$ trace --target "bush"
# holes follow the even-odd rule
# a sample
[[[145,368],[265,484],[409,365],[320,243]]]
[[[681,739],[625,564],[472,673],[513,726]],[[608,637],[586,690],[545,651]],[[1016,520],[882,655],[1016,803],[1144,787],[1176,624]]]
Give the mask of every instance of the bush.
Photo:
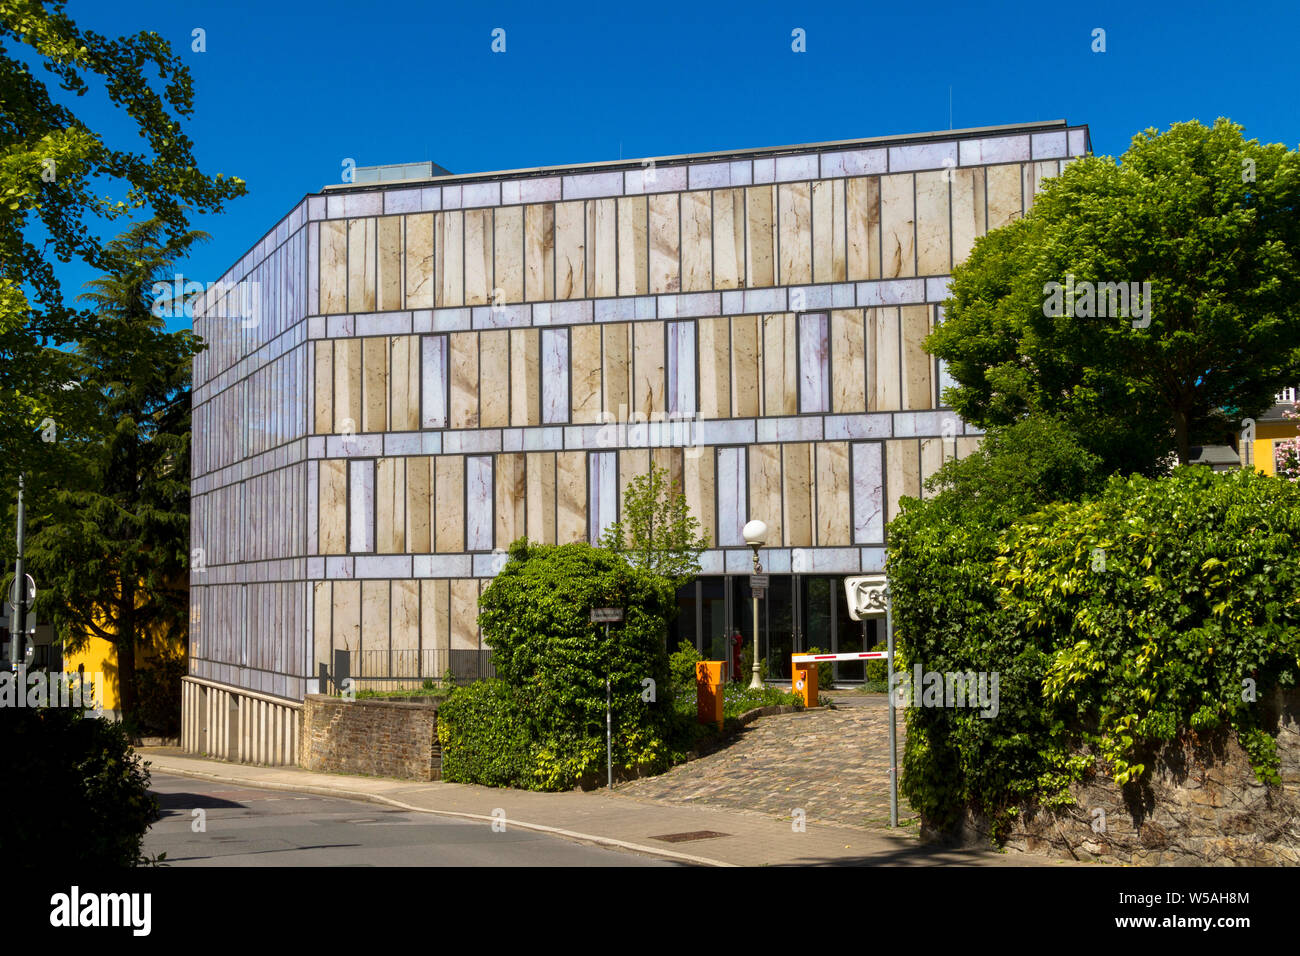
[[[1192,466],[1163,479],[1115,478],[1092,500],[1056,503],[999,529],[997,508],[984,511],[984,522],[954,520],[945,503],[908,501],[891,531],[890,571],[902,669],[919,663],[925,671],[998,673],[1001,704],[996,719],[983,719],[976,708],[909,707],[902,790],[928,823],[941,829],[954,824],[969,807],[1003,828],[1021,805],[1070,803],[1068,786],[1100,765],[1121,786],[1141,779],[1153,750],[1184,732],[1236,731],[1264,781],[1277,780],[1273,740],[1260,728],[1258,707],[1243,698],[1243,680],[1252,680],[1256,698],[1273,686],[1295,684],[1300,647],[1300,487],[1251,471],[1218,474]]]
[[[611,680],[614,718],[613,757],[616,768],[631,772],[652,772],[670,766],[680,723],[674,715],[666,636],[674,599],[672,586],[663,578],[631,566],[619,555],[584,544],[545,546],[519,541],[510,548],[510,559],[481,597],[479,619],[502,689],[494,690],[490,713],[522,722],[530,742],[527,773],[512,763],[512,785],[549,790],[572,788],[605,772],[606,677]],[[496,745],[483,737],[463,709],[444,707],[438,722],[447,724],[448,746],[457,779],[499,785],[508,774],[483,769]],[[625,621],[608,629],[589,621],[590,609],[605,606],[625,608]]]
[[[132,867],[149,861],[140,854],[144,836],[159,814],[157,802],[149,791],[150,773],[131,747],[125,730],[119,723],[85,716],[76,708],[0,708],[0,740],[5,762],[5,785],[0,790],[0,858],[19,866],[47,866],[56,860],[75,859],[80,867]]]
[[[455,689],[439,706],[437,727],[441,753],[442,779],[450,782],[475,783],[491,786],[531,788],[533,784],[531,744],[523,712],[512,689],[501,679],[489,679],[472,683]]]

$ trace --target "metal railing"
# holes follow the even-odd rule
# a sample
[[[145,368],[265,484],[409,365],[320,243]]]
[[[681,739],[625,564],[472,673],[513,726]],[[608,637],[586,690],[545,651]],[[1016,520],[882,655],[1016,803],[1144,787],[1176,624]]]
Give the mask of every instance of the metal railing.
[[[489,649],[418,649],[363,650],[359,652],[335,651],[333,665],[328,676],[335,690],[343,679],[352,678],[354,690],[415,689],[430,680],[442,685],[450,681],[458,685],[496,676],[491,662]]]

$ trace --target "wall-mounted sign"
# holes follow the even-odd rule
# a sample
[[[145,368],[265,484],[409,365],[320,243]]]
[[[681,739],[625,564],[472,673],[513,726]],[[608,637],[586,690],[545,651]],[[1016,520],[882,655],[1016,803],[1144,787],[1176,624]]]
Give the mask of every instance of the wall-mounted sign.
[[[854,621],[885,617],[887,609],[887,580],[884,574],[845,578],[846,597],[850,616]]]

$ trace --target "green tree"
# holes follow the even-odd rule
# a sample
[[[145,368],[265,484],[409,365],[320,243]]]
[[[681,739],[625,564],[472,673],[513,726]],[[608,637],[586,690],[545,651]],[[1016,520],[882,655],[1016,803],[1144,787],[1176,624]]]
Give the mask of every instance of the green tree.
[[[29,502],[38,501],[43,486],[67,472],[56,443],[41,440],[41,422],[54,421],[61,432],[84,430],[94,418],[94,402],[65,384],[76,379],[78,362],[62,346],[103,333],[91,314],[66,305],[54,263],[78,260],[104,272],[109,268],[97,227],[148,211],[172,243],[182,241],[193,213],[219,212],[226,201],[246,193],[242,180],[202,174],[181,124],[194,111],[191,74],[161,35],[149,31],[114,40],[79,28],[65,13],[63,0],[0,0],[0,263],[0,450],[0,484],[9,496],[19,466],[31,474]],[[90,92],[132,121],[135,135],[118,146],[110,145],[73,107]]]
[[[667,470],[652,463],[649,473],[634,477],[624,490],[622,516],[607,527],[600,540],[601,547],[623,554],[632,565],[671,581],[675,588],[700,573],[699,555],[710,546],[707,534],[701,532],[698,520],[691,514],[685,495],[675,481],[670,482]]]
[[[1272,404],[1274,394],[1300,373],[1300,153],[1242,138],[1241,127],[1221,118],[1211,129],[1195,121],[1137,135],[1118,165],[1111,157],[1082,157],[1048,182],[1027,216],[978,240],[967,262],[955,268],[944,323],[926,340],[926,348],[945,361],[956,384],[944,397],[964,419],[985,427],[1012,423],[1033,410],[1053,415],[1103,461],[1108,471],[1158,473],[1172,452],[1185,464],[1193,445],[1222,440],[1228,417],[1256,417]],[[1098,290],[1098,283],[1139,284],[1149,282],[1150,295],[1124,304],[1119,286]],[[1051,283],[1076,290],[1071,302],[1061,303],[1065,292]]]
[[[171,271],[176,255],[204,234],[190,232],[176,242],[166,239],[162,222],[154,220],[136,226],[104,250],[111,273],[90,283],[82,298],[91,303],[101,333],[81,341],[76,350],[87,392],[97,399],[97,420],[90,439],[64,442],[78,466],[60,488],[50,490],[43,511],[33,523],[27,559],[43,584],[37,607],[57,620],[67,648],[77,650],[93,634],[110,641],[115,647],[122,709],[128,718],[136,715],[135,649],[149,640],[179,641],[186,631],[188,610],[185,574],[189,536],[190,364],[199,346],[190,330],[169,333],[152,311],[154,282]]]

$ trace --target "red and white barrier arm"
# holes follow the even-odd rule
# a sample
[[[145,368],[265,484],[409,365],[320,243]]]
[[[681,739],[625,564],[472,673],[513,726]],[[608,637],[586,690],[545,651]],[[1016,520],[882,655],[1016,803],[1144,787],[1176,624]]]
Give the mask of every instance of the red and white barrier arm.
[[[829,661],[848,661],[878,659],[887,659],[888,655],[887,651],[875,651],[871,652],[813,655],[793,655],[791,659],[793,663],[799,663]]]

